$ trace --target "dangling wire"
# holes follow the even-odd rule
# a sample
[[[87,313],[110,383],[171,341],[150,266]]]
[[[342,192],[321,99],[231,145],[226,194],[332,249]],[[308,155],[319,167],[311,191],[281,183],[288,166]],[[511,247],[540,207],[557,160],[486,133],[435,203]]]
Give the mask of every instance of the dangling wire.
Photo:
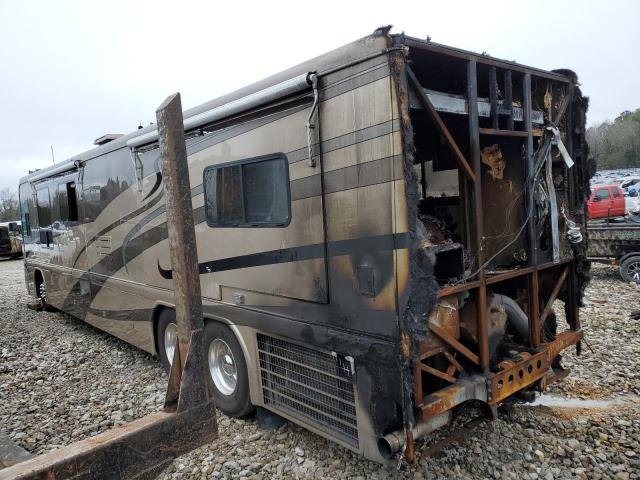
[[[567,228],[566,236],[570,243],[574,244],[578,244],[582,242],[583,237],[579,226],[573,221],[568,218],[565,213],[564,205],[561,210],[562,215],[564,216]]]

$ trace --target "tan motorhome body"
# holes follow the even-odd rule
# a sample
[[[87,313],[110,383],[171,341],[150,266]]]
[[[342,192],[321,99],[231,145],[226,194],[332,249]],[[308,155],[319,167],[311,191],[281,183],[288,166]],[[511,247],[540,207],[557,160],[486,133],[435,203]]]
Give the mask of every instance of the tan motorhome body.
[[[495,315],[497,296],[512,293],[498,278],[490,288],[485,277],[437,278],[432,267],[455,261],[430,250],[418,232],[418,201],[430,202],[428,181],[420,183],[422,129],[426,138],[433,133],[406,78],[409,59],[421,81],[428,83],[430,64],[444,58],[465,73],[469,62],[485,68],[479,56],[428,43],[380,32],[239,91],[185,112],[185,122],[255,95],[305,74],[317,74],[317,93],[313,86],[187,131],[187,145],[205,318],[229,325],[242,348],[247,368],[251,403],[273,411],[379,462],[409,440],[396,434],[406,426],[416,437],[433,428],[454,405],[473,398],[493,407],[491,384],[504,369],[500,358],[482,351],[482,325],[472,328],[479,307],[505,324],[505,309]],[[20,193],[26,257],[26,282],[30,293],[52,305],[149,352],[158,353],[157,323],[163,309],[171,309],[173,298],[158,142],[140,143],[137,139],[154,134],[151,126],[77,156],[55,169],[40,171],[21,180]],[[282,159],[288,164],[287,221],[280,224],[213,225],[205,203],[207,171]],[[522,309],[540,308],[540,300],[527,295],[531,274],[540,267],[540,298],[546,303],[560,277],[573,279],[572,290],[562,294],[569,305],[580,294],[576,277],[580,255],[563,237],[557,241],[557,257],[512,263],[509,271]],[[463,170],[447,159],[438,169],[431,160],[432,191],[444,178],[436,169],[453,179],[453,195],[460,207],[449,207],[460,228],[456,247],[486,260],[507,242],[487,245],[484,254],[476,251],[472,189]],[[531,341],[521,359],[544,358],[544,369],[510,390],[540,387],[559,369],[551,366],[559,349],[579,340],[579,322],[570,319],[571,338]],[[517,157],[520,167],[504,166],[505,181],[491,177],[489,166],[475,167],[485,192],[497,187],[502,201],[518,202],[525,162]],[[572,78],[497,61],[498,69],[516,68],[523,75],[540,75],[554,94],[576,88]],[[489,236],[506,228],[517,249],[527,249],[526,234],[519,239],[509,223],[485,219]],[[557,200],[579,221],[584,201],[556,188]],[[450,385],[460,389],[459,399],[438,410],[432,400]],[[473,147],[461,139],[460,146],[473,164]],[[436,349],[445,356],[430,364],[428,353]],[[574,147],[575,172],[583,169]],[[479,265],[467,263],[467,275]],[[497,332],[507,339],[507,326]],[[582,97],[575,93],[570,108]],[[443,358],[452,360],[441,370]]]

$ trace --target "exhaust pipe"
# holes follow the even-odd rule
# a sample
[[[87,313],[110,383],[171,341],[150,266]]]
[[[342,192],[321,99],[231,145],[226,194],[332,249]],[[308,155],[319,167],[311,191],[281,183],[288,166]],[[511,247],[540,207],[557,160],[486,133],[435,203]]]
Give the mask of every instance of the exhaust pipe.
[[[392,458],[394,454],[401,450],[404,447],[406,440],[405,430],[399,430],[381,437],[378,441],[378,448],[381,455],[386,459]],[[416,440],[421,438],[450,422],[452,418],[451,410],[442,413],[416,425],[412,430],[413,438]]]

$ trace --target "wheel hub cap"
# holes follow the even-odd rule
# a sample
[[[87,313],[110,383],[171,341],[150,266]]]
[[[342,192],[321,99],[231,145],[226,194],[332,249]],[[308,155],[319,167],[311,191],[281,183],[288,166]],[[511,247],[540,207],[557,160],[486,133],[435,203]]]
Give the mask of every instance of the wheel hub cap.
[[[208,358],[208,363],[211,377],[217,389],[224,395],[230,395],[234,393],[237,385],[237,370],[233,354],[227,343],[221,339],[217,338],[209,345]]]
[[[629,264],[628,271],[629,275],[636,283],[640,283],[640,263],[635,262],[630,265]]]

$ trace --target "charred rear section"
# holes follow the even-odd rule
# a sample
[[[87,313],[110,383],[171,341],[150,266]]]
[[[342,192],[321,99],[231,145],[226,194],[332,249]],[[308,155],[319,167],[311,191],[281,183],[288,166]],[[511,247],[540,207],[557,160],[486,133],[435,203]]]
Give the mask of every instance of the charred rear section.
[[[587,99],[581,95],[573,71],[547,72],[403,36],[394,36],[394,45],[404,47],[391,56],[402,126],[410,250],[406,300],[400,307],[400,346],[404,393],[404,432],[391,432],[381,440],[381,454],[389,455],[402,446],[411,461],[413,441],[450,419],[452,409],[470,401],[482,402],[488,415],[495,416],[497,405],[517,395],[521,399],[533,398],[532,392],[544,390],[548,384],[569,374],[561,367],[559,351],[575,343],[579,351],[582,336],[578,308],[587,278],[585,209],[590,173],[587,160],[588,151],[584,136]],[[553,307],[557,300],[564,304],[566,324],[557,324]]]

